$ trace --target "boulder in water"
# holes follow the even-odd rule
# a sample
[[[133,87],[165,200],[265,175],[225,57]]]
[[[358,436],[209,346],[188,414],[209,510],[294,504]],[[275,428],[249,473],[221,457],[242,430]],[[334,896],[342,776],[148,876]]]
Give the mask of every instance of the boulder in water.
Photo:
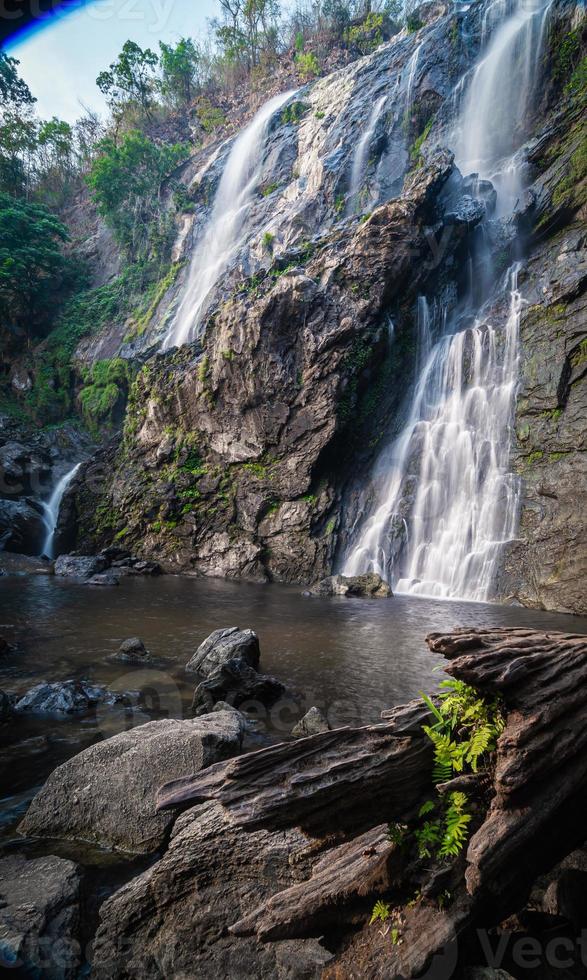
[[[30,860],[21,855],[13,855],[0,860],[0,968],[8,975],[32,977],[41,976],[50,980],[72,980],[77,977],[81,961],[81,947],[78,940],[80,920],[80,893],[81,875],[77,864],[54,855]]]
[[[336,575],[325,578],[314,585],[310,590],[311,595],[323,597],[336,596],[383,598],[390,598],[393,594],[389,585],[377,573],[369,573],[362,575],[352,576]]]
[[[194,694],[192,706],[195,715],[201,715],[210,712],[218,701],[225,701],[234,707],[254,710],[257,706],[271,707],[288,694],[286,686],[274,677],[258,673],[243,660],[236,658],[220,665],[198,686]]]
[[[129,664],[143,664],[151,662],[151,656],[140,637],[132,637],[122,642],[117,653],[109,659],[116,661]]]
[[[101,556],[82,556],[70,554],[71,555],[62,555],[56,559],[54,569],[55,575],[75,579],[79,581],[88,580],[104,571],[108,564],[106,559]]]
[[[325,732],[330,731],[330,726],[326,718],[320,709],[314,705],[295,726],[292,731],[292,736],[296,738],[300,738]]]
[[[186,672],[196,672],[208,677],[219,667],[232,660],[241,660],[255,670],[259,667],[260,651],[257,634],[250,629],[240,630],[237,626],[216,630],[204,640],[186,666]]]
[[[69,680],[64,682],[40,682],[16,700],[14,711],[18,713],[53,714],[68,715],[85,713],[98,704],[116,705],[128,703],[128,694],[120,694],[109,690],[101,685],[93,685],[84,681]]]
[[[63,839],[91,841],[103,846],[135,854],[151,854],[164,844],[176,814],[156,814],[155,809],[155,794],[161,783],[170,778],[183,779],[216,762],[230,758],[240,751],[244,727],[237,712],[225,711],[195,720],[162,720],[150,722],[91,746],[56,769],[34,799],[18,831],[24,835]]]

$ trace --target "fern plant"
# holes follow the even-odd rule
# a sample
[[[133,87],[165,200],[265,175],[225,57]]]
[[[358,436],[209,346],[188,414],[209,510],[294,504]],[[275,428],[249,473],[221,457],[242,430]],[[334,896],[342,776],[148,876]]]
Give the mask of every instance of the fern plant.
[[[374,905],[370,921],[370,925],[377,921],[385,923],[390,916],[391,912],[390,905],[380,900],[378,900]]]

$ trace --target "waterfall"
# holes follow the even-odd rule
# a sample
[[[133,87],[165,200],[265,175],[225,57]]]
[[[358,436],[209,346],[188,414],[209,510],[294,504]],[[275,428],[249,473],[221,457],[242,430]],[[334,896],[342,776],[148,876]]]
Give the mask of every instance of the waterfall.
[[[350,190],[349,195],[349,203],[351,212],[357,212],[362,210],[359,198],[365,169],[368,159],[368,154],[375,131],[387,100],[387,95],[383,95],[375,104],[370,114],[366,130],[357,145],[353,155]]]
[[[405,88],[405,113],[407,117],[411,108],[415,79],[420,53],[423,45],[420,42],[415,49],[411,57],[407,63],[405,71],[407,78]]]
[[[505,214],[512,210],[521,189],[520,172],[514,160],[515,151],[523,141],[528,109],[538,84],[543,37],[551,3],[538,0],[517,0],[504,21],[505,0],[498,0],[488,7],[483,22],[482,39],[489,35],[487,49],[472,74],[456,134],[456,161],[463,173],[480,173],[494,182],[499,192],[500,211]]]
[[[59,480],[49,500],[43,504],[44,512],[43,519],[47,529],[47,533],[42,548],[42,553],[50,558],[54,558],[54,539],[59,517],[61,505],[64,495],[79,469],[82,462],[78,463]]]
[[[509,270],[502,283],[494,283],[494,297],[508,297],[508,313],[505,328],[488,322],[482,307],[474,309],[472,288],[465,306],[467,328],[459,329],[457,319],[448,320],[445,308],[431,310],[424,296],[418,300],[416,378],[406,423],[380,463],[386,474],[375,510],[366,520],[343,565],[346,574],[376,571],[392,583],[397,592],[483,601],[490,599],[504,544],[515,537],[519,513],[520,482],[509,470],[519,366],[519,325],[522,302],[518,288],[518,263]],[[487,46],[469,79],[457,124],[457,160],[463,174],[473,172],[495,180],[501,213],[511,212],[522,181],[514,152],[523,142],[529,104],[535,88],[549,3],[539,5],[517,0],[513,6],[497,0],[487,7],[481,34]]]
[[[196,338],[211,299],[213,289],[227,269],[242,245],[246,222],[262,172],[263,150],[271,118],[296,92],[291,91],[273,98],[262,107],[250,123],[236,139],[228,156],[215,197],[211,215],[200,241],[193,252],[184,293],[174,319],[162,345],[163,351],[184,344]]]

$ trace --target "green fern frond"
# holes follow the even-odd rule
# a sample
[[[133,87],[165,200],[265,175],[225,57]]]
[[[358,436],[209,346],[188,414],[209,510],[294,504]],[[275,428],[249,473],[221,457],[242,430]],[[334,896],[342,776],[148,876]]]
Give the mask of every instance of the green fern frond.
[[[370,921],[370,925],[377,921],[381,921],[383,923],[389,918],[391,911],[389,904],[379,900],[374,905]]]

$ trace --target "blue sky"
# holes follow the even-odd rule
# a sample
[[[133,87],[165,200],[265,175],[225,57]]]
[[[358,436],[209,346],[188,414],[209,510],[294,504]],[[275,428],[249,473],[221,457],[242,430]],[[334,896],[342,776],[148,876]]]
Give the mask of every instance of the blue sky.
[[[142,46],[158,51],[158,41],[174,41],[183,36],[199,37],[205,32],[208,19],[218,13],[217,0],[94,0],[85,3],[78,9],[55,18],[8,45],[6,50],[20,61],[20,72],[38,101],[37,110],[42,117],[57,116],[72,122],[83,113],[82,104],[104,111],[104,102],[95,82],[96,76],[116,58],[125,40],[131,38]]]

